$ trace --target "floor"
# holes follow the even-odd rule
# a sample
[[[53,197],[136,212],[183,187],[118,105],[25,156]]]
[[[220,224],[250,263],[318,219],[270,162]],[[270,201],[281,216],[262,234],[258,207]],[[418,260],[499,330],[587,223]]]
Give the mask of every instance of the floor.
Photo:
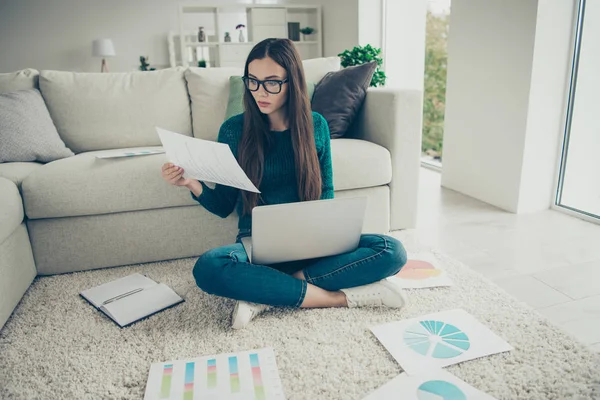
[[[425,168],[421,168],[419,211],[416,233],[420,241],[427,245],[434,246],[483,274],[517,298],[529,304],[552,321],[570,332],[593,349],[600,352],[600,225],[584,221],[553,210],[530,214],[515,215],[441,186],[441,173]]]

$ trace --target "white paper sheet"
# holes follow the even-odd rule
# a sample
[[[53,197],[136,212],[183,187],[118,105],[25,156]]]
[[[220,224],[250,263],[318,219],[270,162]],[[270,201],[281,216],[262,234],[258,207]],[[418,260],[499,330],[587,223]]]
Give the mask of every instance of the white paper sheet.
[[[130,157],[143,156],[155,154],[160,154],[165,153],[164,149],[158,145],[154,147],[142,148],[132,148],[124,150],[120,149],[103,151],[96,154],[96,158],[102,159],[115,158]]]
[[[173,399],[213,399],[284,400],[285,396],[279,374],[275,354],[272,348],[265,348],[255,350],[208,356],[183,360],[153,363],[150,368],[147,383],[144,400]]]
[[[123,277],[83,291],[80,294],[93,304],[97,308],[103,305],[104,302],[110,299],[114,299],[120,295],[149,288],[154,286],[158,283],[137,272],[128,276]]]
[[[382,386],[367,396],[362,400],[387,400],[392,399],[415,400],[495,400],[495,398],[475,388],[453,375],[443,370],[438,370],[423,375],[415,376],[410,376],[404,373]]]
[[[404,371],[410,375],[416,375],[458,363],[498,353],[512,350],[512,346],[502,339],[481,323],[474,317],[462,309],[457,309],[426,315],[421,317],[394,322],[370,328],[376,336],[401,366]]]
[[[189,137],[157,127],[156,129],[170,162],[184,169],[184,178],[192,178],[201,181],[217,183],[256,193],[261,193],[250,180],[238,163],[227,144]]]
[[[409,289],[449,286],[454,284],[443,267],[441,261],[436,258],[433,253],[422,253],[409,253],[407,262],[400,272],[390,279],[396,279],[401,287]]]

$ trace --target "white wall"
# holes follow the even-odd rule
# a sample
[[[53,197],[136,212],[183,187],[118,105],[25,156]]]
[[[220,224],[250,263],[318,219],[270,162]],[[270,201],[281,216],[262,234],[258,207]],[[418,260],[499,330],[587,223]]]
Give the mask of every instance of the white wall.
[[[0,72],[7,72],[27,68],[81,71],[100,71],[100,60],[91,57],[91,43],[95,38],[110,37],[115,45],[117,56],[108,60],[111,71],[128,71],[137,69],[140,55],[149,56],[152,64],[168,66],[167,31],[178,29],[177,10],[180,0],[51,0],[0,0]],[[358,0],[287,0],[280,3],[323,5],[323,50],[325,56],[335,55],[358,44]],[[248,0],[221,0],[217,1],[197,1],[203,4],[247,4],[253,2]]]
[[[598,153],[600,146],[600,118],[598,117],[600,108],[600,98],[598,94],[600,90],[600,54],[600,1],[588,1],[586,5],[580,54],[573,114],[563,190],[562,203],[567,206],[600,216],[600,180],[597,175],[600,170],[600,157]]]
[[[351,49],[358,44],[358,28],[357,24],[358,18],[358,0],[288,0],[279,2],[322,6],[323,20],[323,48],[324,56],[335,56],[347,49]]]
[[[110,71],[127,71],[137,68],[139,55],[150,56],[151,63],[168,64],[166,33],[177,26],[177,16],[176,1],[164,0],[127,1],[109,0],[102,1],[80,0],[26,0],[2,0],[0,15],[0,71],[5,72],[26,68],[84,71],[100,71],[100,61],[91,57],[91,44],[93,39],[105,37],[111,38],[115,45],[117,56],[109,60]]]
[[[383,4],[384,0],[358,0],[358,44],[362,46],[369,44],[375,47],[381,48],[383,44],[382,43],[383,29],[382,31],[383,21]]]
[[[426,26],[427,0],[386,0],[383,11],[385,15],[384,48],[384,66],[387,77],[386,86],[420,90],[423,91]]]
[[[536,34],[529,102],[529,110],[527,123],[521,180],[517,212],[528,212],[547,209],[554,203],[555,183],[561,138],[563,134],[568,97],[567,93],[572,54],[572,44],[574,40],[574,25],[576,18],[576,1],[571,0],[558,2],[553,0],[539,0],[538,5]],[[596,89],[600,91],[600,85],[596,85]]]
[[[491,0],[484,2],[469,0],[454,0],[452,5],[448,46],[448,60],[442,185],[511,211],[516,211],[523,151],[524,135],[526,125],[537,7],[537,1],[505,0]]]
[[[490,0],[483,2],[472,0],[453,0],[452,7],[448,48],[448,65],[442,185],[512,212],[523,212],[547,209],[550,205],[558,143],[561,131],[561,113],[564,102],[572,18],[573,0],[558,2],[551,0]]]

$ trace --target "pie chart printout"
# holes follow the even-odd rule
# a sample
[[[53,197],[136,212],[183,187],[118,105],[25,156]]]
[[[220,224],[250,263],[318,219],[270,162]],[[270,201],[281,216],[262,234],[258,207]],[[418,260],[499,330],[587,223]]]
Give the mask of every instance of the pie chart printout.
[[[417,392],[417,398],[420,400],[467,400],[467,398],[463,391],[453,384],[449,382],[441,380],[430,380],[420,385]]]
[[[471,345],[467,335],[454,325],[448,324],[442,321],[432,320],[425,320],[410,326],[405,331],[403,337],[404,343],[413,350],[424,356],[440,359],[446,359],[459,356],[468,351]]]
[[[435,266],[429,262],[420,260],[408,260],[406,264],[400,271],[396,276],[403,279],[418,280],[426,279],[439,276],[443,273],[441,270],[435,268]]]

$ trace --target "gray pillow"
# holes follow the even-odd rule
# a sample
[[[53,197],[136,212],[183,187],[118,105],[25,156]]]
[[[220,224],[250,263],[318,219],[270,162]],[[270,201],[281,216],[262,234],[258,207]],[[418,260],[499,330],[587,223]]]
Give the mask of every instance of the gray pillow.
[[[365,99],[367,90],[377,67],[377,62],[374,62],[348,67],[338,71],[328,73],[323,78],[316,86],[311,105],[313,111],[320,113],[326,120],[329,126],[331,138],[338,138],[344,136],[353,122]]]
[[[29,162],[34,161],[49,162],[75,155],[61,139],[51,118],[41,94],[38,89],[30,89],[0,94],[0,162]]]

